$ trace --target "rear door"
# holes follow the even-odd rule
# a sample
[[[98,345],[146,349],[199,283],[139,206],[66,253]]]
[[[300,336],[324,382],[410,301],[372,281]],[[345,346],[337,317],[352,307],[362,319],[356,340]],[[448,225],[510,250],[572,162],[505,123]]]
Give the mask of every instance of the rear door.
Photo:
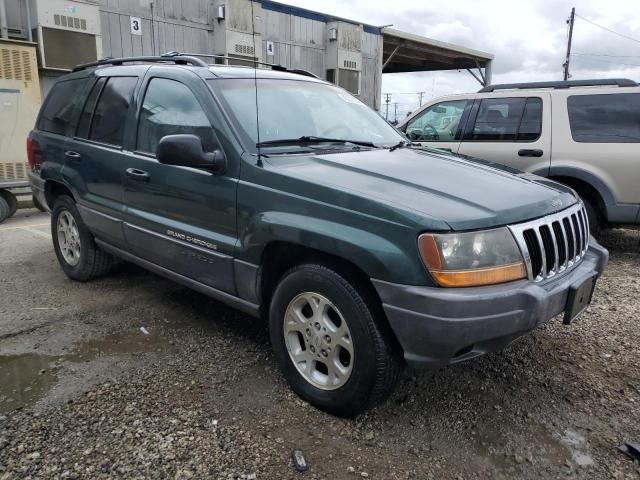
[[[427,107],[410,119],[402,129],[410,140],[422,146],[428,146],[456,153],[458,149],[465,121],[473,101],[469,99],[458,99],[450,98],[445,101],[435,103]]]
[[[127,121],[134,90],[139,80],[139,76],[132,74],[132,70],[119,69],[117,75],[98,77],[92,87],[83,106],[73,137],[69,139],[65,151],[66,161],[64,175],[74,187],[78,195],[77,201],[84,221],[95,236],[119,247],[125,246],[122,226],[123,202],[122,172],[126,156],[123,152],[123,147]]]
[[[509,96],[509,94],[500,94],[490,97],[478,98],[470,112],[469,119],[463,133],[458,153],[491,161],[521,170],[548,176],[551,157],[551,97],[547,92],[536,93],[526,96]]]
[[[125,230],[128,247],[132,253],[153,263],[212,287],[235,294],[232,259],[237,238],[236,225],[236,194],[239,170],[239,163],[231,150],[225,147],[220,128],[222,117],[215,104],[211,93],[200,77],[184,69],[153,67],[145,81],[141,91],[136,135],[130,153],[120,168],[124,178],[124,191],[127,214]],[[228,165],[226,172],[217,176],[206,170],[158,163],[155,155],[159,140],[166,135],[191,134],[200,137],[205,153],[219,149],[225,151]]]

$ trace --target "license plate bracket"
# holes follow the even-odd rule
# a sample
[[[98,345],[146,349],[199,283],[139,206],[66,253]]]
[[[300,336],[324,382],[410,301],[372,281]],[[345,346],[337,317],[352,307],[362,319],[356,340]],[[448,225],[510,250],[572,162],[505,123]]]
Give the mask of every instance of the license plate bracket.
[[[563,322],[566,325],[571,324],[575,319],[581,315],[591,302],[596,283],[597,275],[594,274],[578,283],[572,285],[569,289]]]

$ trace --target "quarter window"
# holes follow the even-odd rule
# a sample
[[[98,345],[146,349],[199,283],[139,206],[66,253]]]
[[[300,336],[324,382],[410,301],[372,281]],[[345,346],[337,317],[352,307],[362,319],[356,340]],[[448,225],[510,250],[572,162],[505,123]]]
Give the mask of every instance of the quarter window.
[[[81,79],[69,80],[56,83],[51,92],[39,118],[38,125],[38,129],[44,131],[56,134],[65,135],[70,124],[75,106],[73,99],[78,97],[78,94],[82,89],[87,81],[87,78]]]
[[[594,143],[640,143],[640,94],[634,93],[620,94],[576,95],[568,97],[567,101],[570,126],[573,139],[577,142]]]
[[[146,92],[139,120],[137,146],[137,151],[155,154],[159,141],[163,136],[178,134],[192,134],[198,136],[201,140],[204,151],[210,152],[214,150],[216,144],[212,127],[200,104],[192,92],[183,84],[173,80],[154,78],[150,82]]]
[[[411,140],[418,141],[453,141],[459,138],[458,133],[460,121],[468,102],[467,100],[457,100],[451,101],[443,102],[430,106],[418,115],[407,124],[406,133]]]
[[[100,95],[91,123],[89,139],[102,143],[117,146],[122,146],[125,123],[133,91],[137,82],[137,77],[110,77]]]

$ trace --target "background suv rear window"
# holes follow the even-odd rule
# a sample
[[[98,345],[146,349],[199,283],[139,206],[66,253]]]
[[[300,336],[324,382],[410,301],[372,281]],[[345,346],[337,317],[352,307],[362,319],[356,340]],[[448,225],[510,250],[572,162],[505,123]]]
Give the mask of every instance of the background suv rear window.
[[[91,124],[89,139],[102,143],[117,146],[122,146],[123,137],[126,118],[132,95],[135,86],[137,82],[137,77],[110,77],[103,89],[96,107]]]
[[[481,100],[473,129],[465,137],[465,141],[481,141],[496,142],[535,141],[540,137],[542,121],[542,100],[537,97],[514,97],[512,98],[497,98]]]
[[[640,94],[636,93],[620,94],[576,95],[568,97],[568,111],[571,131],[574,141],[589,143],[640,143]]]
[[[71,101],[81,93],[84,85],[89,79],[84,78],[82,79],[69,80],[56,83],[51,91],[40,115],[37,128],[40,130],[61,135],[65,135],[69,126],[75,106],[76,102]]]

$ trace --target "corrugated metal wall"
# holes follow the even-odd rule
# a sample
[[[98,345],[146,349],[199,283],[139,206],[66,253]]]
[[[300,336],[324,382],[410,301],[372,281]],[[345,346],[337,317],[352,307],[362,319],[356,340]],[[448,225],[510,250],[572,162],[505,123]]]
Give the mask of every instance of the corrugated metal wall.
[[[217,53],[213,32],[225,28],[235,31],[248,31],[246,10],[252,5],[246,0],[154,0],[152,10],[150,0],[85,0],[99,5],[102,42],[102,55],[114,57],[161,54],[173,50],[196,53]],[[330,16],[271,2],[266,0],[255,5],[262,5],[256,29],[262,34],[263,61],[279,64],[288,67],[308,70],[322,78],[326,78],[328,41],[327,22],[335,20]],[[346,22],[340,37],[342,47],[362,51],[362,61],[360,99],[375,108],[379,108],[382,68],[382,36],[371,32],[372,27],[364,27]],[[8,6],[12,27],[24,23],[24,13],[20,8],[21,0],[8,0]],[[227,20],[221,24],[214,18],[215,6],[223,3],[227,6]],[[141,18],[142,35],[131,34],[130,16]],[[266,41],[274,42],[274,56],[267,56]],[[50,84],[47,77],[42,84],[43,94],[47,91]]]
[[[209,0],[155,0],[153,11],[148,0],[100,0],[103,52],[104,56],[122,56],[159,54],[174,50],[186,52],[211,53],[211,42],[210,33],[212,29],[209,16]],[[130,15],[141,18],[142,35],[132,35],[130,29]],[[153,16],[153,29],[151,22]]]
[[[322,78],[325,78],[325,58],[326,26],[324,22],[267,9],[263,9],[262,26],[263,51],[265,56],[264,61],[280,64],[286,67],[294,67],[310,71]],[[272,41],[274,45],[274,57],[266,56],[266,41]]]

